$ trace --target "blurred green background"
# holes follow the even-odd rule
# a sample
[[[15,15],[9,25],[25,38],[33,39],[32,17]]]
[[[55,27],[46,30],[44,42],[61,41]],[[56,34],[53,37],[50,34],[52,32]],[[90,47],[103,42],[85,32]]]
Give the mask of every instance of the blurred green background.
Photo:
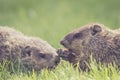
[[[6,26],[13,27],[21,31],[27,35],[32,36],[36,36],[41,38],[47,41],[53,46],[57,49],[57,48],[61,47],[59,43],[59,42],[64,36],[66,34],[70,31],[76,28],[89,23],[94,22],[98,22],[103,24],[113,29],[118,28],[120,27],[120,0],[0,0],[0,25],[2,26]]]

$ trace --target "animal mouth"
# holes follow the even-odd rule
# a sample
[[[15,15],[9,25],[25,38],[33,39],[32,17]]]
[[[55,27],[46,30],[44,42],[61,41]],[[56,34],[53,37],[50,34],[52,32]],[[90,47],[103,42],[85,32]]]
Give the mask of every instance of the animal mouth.
[[[71,51],[73,50],[69,49],[58,49],[57,54],[58,52],[58,54],[63,60],[70,61],[70,59],[76,56],[76,54]]]
[[[65,47],[65,49],[58,49],[58,51],[57,52],[60,57],[64,60],[69,61],[77,56],[74,52],[74,51],[71,47],[69,42],[67,40],[63,40],[59,43]]]
[[[73,50],[72,51],[70,44],[71,46],[71,42],[65,39],[64,39],[60,41],[60,44],[64,46],[68,52],[69,51],[72,52]]]

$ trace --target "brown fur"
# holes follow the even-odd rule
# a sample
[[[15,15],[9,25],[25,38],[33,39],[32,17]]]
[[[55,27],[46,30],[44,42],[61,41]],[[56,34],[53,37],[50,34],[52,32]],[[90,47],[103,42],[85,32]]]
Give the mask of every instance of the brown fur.
[[[21,61],[21,65],[22,64],[27,68],[38,70],[42,69],[43,68],[51,68],[55,66],[59,61],[59,58],[57,54],[55,49],[52,47],[45,41],[38,38],[28,37],[23,34],[22,33],[11,28],[5,27],[0,27],[0,62],[3,62],[4,60],[9,61],[15,62],[19,60]]]
[[[66,60],[74,64],[76,64],[78,62],[80,63],[80,67],[83,71],[84,70],[88,69],[88,66],[86,65],[90,63],[90,56],[91,54],[94,59],[95,59],[97,63],[100,62],[104,64],[114,63],[120,67],[120,33],[117,31],[111,30],[105,27],[104,25],[96,23],[91,23],[93,24],[89,24],[79,28],[67,34],[61,42],[62,45],[68,49],[69,49],[69,53],[65,53],[67,51],[63,50],[58,50],[59,55],[64,59],[65,55],[66,54],[67,57],[65,58],[68,58],[64,60]],[[73,57],[70,56],[72,55]],[[87,64],[86,63],[87,61]]]

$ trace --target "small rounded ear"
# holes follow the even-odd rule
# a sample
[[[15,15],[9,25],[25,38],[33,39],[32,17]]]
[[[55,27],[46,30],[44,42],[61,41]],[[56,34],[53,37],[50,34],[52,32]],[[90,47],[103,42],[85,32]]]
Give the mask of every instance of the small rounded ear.
[[[102,31],[102,29],[100,25],[93,25],[91,28],[91,33],[92,35],[96,35],[98,33]]]

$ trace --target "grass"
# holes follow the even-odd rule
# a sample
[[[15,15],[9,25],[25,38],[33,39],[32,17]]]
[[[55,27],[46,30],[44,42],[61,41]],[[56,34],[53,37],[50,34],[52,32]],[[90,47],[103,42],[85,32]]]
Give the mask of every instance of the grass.
[[[24,33],[29,36],[36,36],[41,38],[47,41],[54,47],[57,49],[61,47],[62,47],[59,43],[59,42],[64,36],[66,34],[70,31],[78,27],[91,22],[98,22],[104,24],[112,29],[119,28],[120,24],[120,9],[119,0],[0,0],[0,25],[3,26],[8,26],[13,27]],[[3,67],[5,66],[0,66],[0,80],[62,80],[60,79],[69,80],[120,80],[120,72],[117,72],[116,68],[110,67],[111,68],[106,68],[101,66],[101,70],[96,69],[96,65],[92,65],[93,70],[89,73],[85,72],[80,72],[79,74],[78,70],[73,69],[73,68],[69,63],[65,62],[64,62],[56,68],[57,69],[51,71],[45,70],[42,71],[38,73],[34,72],[26,74],[21,72],[16,73],[12,73],[12,74]]]
[[[44,69],[40,71],[37,72],[33,70],[34,71],[29,72],[31,71],[22,72],[19,70],[15,71],[13,68],[13,72],[11,72],[7,71],[7,70],[6,66],[2,65],[4,66],[1,65],[0,68],[0,80],[63,80],[61,79],[68,80],[120,80],[120,72],[116,66],[114,67],[110,65],[109,67],[106,67],[102,65],[98,64],[96,64],[93,60],[91,64],[90,63],[91,71],[89,72],[85,72],[81,71],[79,72],[78,68],[72,68],[74,67],[70,64],[66,62],[62,61],[58,67],[57,68],[50,71],[46,69]]]

